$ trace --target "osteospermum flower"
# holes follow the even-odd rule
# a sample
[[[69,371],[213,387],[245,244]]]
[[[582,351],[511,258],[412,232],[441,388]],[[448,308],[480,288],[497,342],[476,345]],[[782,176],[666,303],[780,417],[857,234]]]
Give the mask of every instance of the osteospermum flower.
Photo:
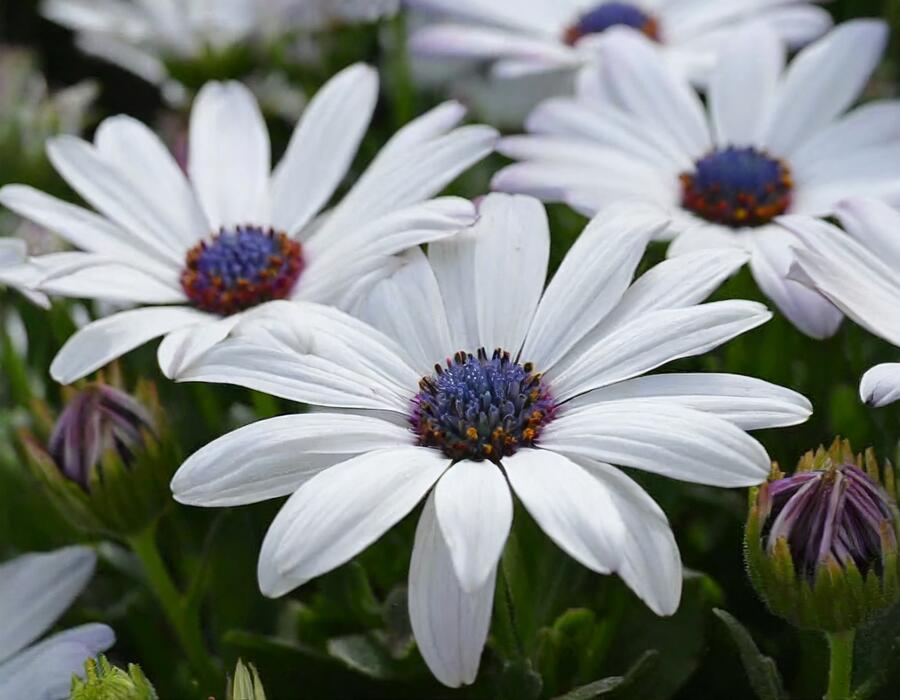
[[[249,425],[211,443],[186,461],[171,483],[176,500],[199,506],[232,506],[292,494],[270,528],[261,551],[258,572],[262,592],[277,597],[354,557],[425,499],[410,564],[409,613],[421,653],[437,678],[450,687],[473,682],[489,629],[497,563],[511,527],[514,492],[547,534],[565,551],[596,573],[616,572],[657,614],[673,614],[679,603],[682,573],[678,549],[663,512],[615,463],[693,482],[729,487],[760,483],[770,468],[765,450],[744,430],[800,423],[811,413],[808,402],[794,392],[747,377],[717,374],[642,375],[677,358],[700,354],[768,320],[766,307],[745,300],[698,304],[746,260],[742,251],[705,252],[661,264],[630,284],[648,241],[668,223],[658,210],[618,208],[597,219],[581,234],[545,292],[550,240],[545,210],[532,198],[490,195],[481,202],[479,223],[461,235],[408,254],[408,264],[380,284],[357,309],[374,327],[328,307],[283,305],[238,326],[230,338],[207,352],[183,378],[242,385],[301,402],[345,410],[284,416]]]
[[[794,276],[817,290],[851,318],[869,331],[900,348],[900,285],[896,279],[900,267],[900,241],[896,240],[900,227],[900,213],[880,201],[855,197],[836,206],[835,214],[844,231],[826,222],[806,217],[785,217],[781,222],[796,235],[795,252],[797,263]],[[884,406],[900,399],[900,363],[886,363],[875,366],[863,376],[860,386],[861,400],[875,406]]]
[[[298,124],[283,159],[271,173],[269,135],[256,103],[247,90],[237,83],[210,83],[200,92],[191,115],[188,178],[154,134],[142,124],[124,115],[106,120],[100,125],[93,145],[71,136],[51,140],[47,150],[56,169],[99,214],[61,201],[22,185],[0,189],[0,203],[58,233],[83,251],[36,257],[32,262],[43,270],[39,288],[50,294],[125,302],[142,306],[103,318],[80,329],[59,352],[50,369],[55,380],[65,383],[75,381],[152,338],[166,336],[158,352],[164,374],[175,377],[201,351],[224,337],[243,314],[272,299],[307,299],[325,303],[342,303],[395,263],[392,256],[411,246],[452,234],[475,216],[471,204],[455,197],[427,200],[473,163],[491,151],[496,135],[491,128],[476,126],[454,129],[465,112],[458,104],[446,103],[397,132],[347,195],[332,210],[317,218],[346,174],[374,110],[378,89],[377,75],[371,68],[358,64],[337,75],[316,95]]]
[[[766,21],[793,47],[801,46],[824,33],[831,25],[831,18],[825,10],[803,0],[739,0],[735,2],[697,2],[693,0],[632,0],[625,2],[606,0],[529,0],[512,4],[490,0],[406,0],[410,6],[434,12],[457,21],[439,21],[416,32],[411,39],[411,48],[420,55],[491,60],[494,74],[510,77],[530,73],[579,67],[594,60],[598,39],[612,27],[626,27],[641,33],[657,44],[668,63],[685,75],[702,82],[716,62],[718,55],[727,47],[729,32],[750,22]]]
[[[397,10],[397,0],[212,0],[44,0],[41,11],[45,17],[74,31],[79,49],[117,65],[152,83],[168,87],[171,97],[178,97],[182,90],[169,69],[190,60],[206,60],[210,54],[225,53],[235,48],[293,34],[315,31],[334,21],[372,21]]]
[[[0,644],[0,697],[5,699],[60,700],[68,697],[73,674],[83,672],[83,663],[89,658],[111,647],[115,640],[114,632],[105,625],[88,624],[55,634],[41,641],[37,641],[57,620],[83,590],[93,574],[96,558],[92,550],[85,547],[69,547],[48,553],[24,555],[0,566]]]
[[[504,140],[501,151],[524,162],[500,171],[493,182],[496,189],[534,194],[548,200],[562,200],[590,214],[619,199],[640,196],[665,206],[673,216],[671,255],[708,247],[737,247],[751,252],[750,267],[760,288],[801,331],[820,339],[834,334],[842,314],[821,295],[789,279],[791,235],[774,220],[784,213],[828,217],[842,197],[860,194],[900,202],[900,101],[878,101],[844,113],[858,98],[880,58],[889,33],[881,21],[861,20],[846,23],[803,51],[785,68],[785,45],[767,28],[755,25],[735,34],[712,78],[706,111],[690,85],[667,68],[648,41],[621,31],[604,43],[604,58],[598,70],[584,77],[579,98],[550,100],[537,108],[527,124],[532,135]]]

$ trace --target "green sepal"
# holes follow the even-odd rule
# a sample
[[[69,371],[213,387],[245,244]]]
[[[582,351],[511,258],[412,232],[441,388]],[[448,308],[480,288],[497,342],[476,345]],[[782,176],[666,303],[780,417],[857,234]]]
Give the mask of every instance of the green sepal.
[[[262,682],[256,667],[252,664],[245,665],[242,660],[239,659],[236,666],[234,676],[229,682],[229,686],[227,694],[227,700],[267,700]]]
[[[96,659],[88,659],[85,663],[84,679],[73,676],[69,700],[158,700],[158,696],[153,686],[143,673],[139,666],[130,663],[127,673],[123,670],[111,665],[105,656],[101,655]]]

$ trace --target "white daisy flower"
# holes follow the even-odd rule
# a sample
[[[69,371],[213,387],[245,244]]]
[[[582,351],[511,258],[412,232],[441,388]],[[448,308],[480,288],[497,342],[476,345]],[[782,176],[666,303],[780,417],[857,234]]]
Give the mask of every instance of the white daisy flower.
[[[272,299],[301,299],[341,305],[397,263],[393,256],[412,246],[451,235],[474,219],[474,207],[466,200],[448,197],[425,201],[493,149],[497,132],[483,125],[455,128],[465,113],[460,105],[448,102],[407,125],[392,138],[356,184],[332,210],[316,218],[346,175],[375,108],[379,84],[375,70],[359,64],[340,73],[320,90],[300,120],[281,163],[271,172],[269,135],[253,96],[240,83],[210,83],[202,89],[191,112],[188,178],[157,137],[141,123],[124,115],[105,120],[97,130],[94,145],[70,136],[51,140],[47,151],[56,169],[99,215],[19,184],[0,189],[0,203],[61,235],[83,251],[36,257],[32,261],[44,271],[38,287],[47,294],[130,303],[142,306],[103,318],[77,331],[53,361],[50,372],[57,381],[70,384],[153,338],[166,336],[158,351],[161,369],[173,378],[207,347],[224,338],[242,314]]]
[[[111,647],[116,640],[113,631],[105,625],[89,624],[58,633],[38,642],[39,637],[51,627],[84,589],[93,574],[96,558],[89,548],[76,546],[45,553],[24,555],[0,566],[0,639],[0,697],[5,699],[62,700],[68,697],[73,674],[80,673],[86,660]]]
[[[849,317],[872,333],[900,348],[900,285],[897,280],[900,269],[900,242],[896,239],[900,226],[900,213],[878,200],[854,197],[839,204],[834,213],[844,230],[826,222],[809,217],[792,216],[783,218],[779,221],[797,235],[794,250],[797,260],[793,276],[816,289]],[[874,367],[863,376],[860,387],[860,396],[865,403],[880,407],[900,400],[900,363],[885,363]]]
[[[631,33],[616,32],[604,41],[604,60],[597,71],[583,78],[578,98],[547,101],[528,118],[529,136],[505,139],[498,150],[522,161],[496,174],[494,188],[565,201],[589,214],[616,200],[637,196],[657,202],[672,212],[673,223],[668,234],[678,234],[669,251],[670,256],[705,247],[738,247],[751,252],[750,267],[759,286],[791,322],[808,335],[821,339],[835,333],[842,319],[840,312],[819,294],[789,279],[791,235],[774,221],[784,213],[829,217],[840,198],[862,194],[900,203],[900,100],[876,101],[846,112],[862,93],[883,52],[889,33],[883,21],[863,20],[846,23],[800,53],[785,68],[785,48],[775,35],[759,24],[736,34],[711,80],[707,111],[690,85],[671,72],[648,42]]]
[[[205,58],[210,51],[223,52],[239,44],[266,40],[275,37],[318,30],[335,21],[371,21],[396,12],[399,0],[219,0],[44,0],[41,11],[45,17],[74,31],[78,47],[87,53],[115,64],[154,84],[170,87],[170,97],[177,99],[182,91],[169,74],[167,63]]]
[[[284,416],[252,424],[216,440],[186,460],[171,483],[175,499],[203,506],[234,506],[290,495],[265,537],[257,571],[262,592],[277,597],[353,558],[425,499],[410,564],[409,613],[421,653],[438,680],[451,687],[474,681],[490,623],[496,568],[511,526],[514,492],[548,535],[573,558],[600,574],[617,573],[659,615],[673,614],[680,600],[682,571],[677,545],[662,510],[614,463],[697,483],[734,487],[760,483],[770,471],[769,456],[745,430],[803,423],[811,413],[809,402],[794,392],[748,377],[719,374],[642,375],[675,359],[703,353],[770,319],[765,306],[745,300],[698,304],[747,259],[739,250],[703,252],[661,264],[630,284],[648,241],[668,224],[657,209],[612,208],[584,230],[545,291],[550,241],[546,213],[535,199],[494,194],[481,201],[479,223],[458,236],[430,244],[427,260],[418,249],[407,254],[408,263],[377,286],[358,309],[374,326],[325,306],[285,304],[236,327],[232,337],[207,352],[183,379],[237,384],[300,402],[341,410]]]
[[[625,26],[642,33],[657,44],[670,65],[693,80],[702,83],[715,65],[719,55],[728,45],[729,32],[750,22],[765,21],[792,47],[799,47],[825,33],[832,24],[827,11],[806,0],[726,0],[699,3],[695,0],[634,0],[627,2],[596,0],[522,0],[512,3],[489,0],[406,0],[411,7],[434,12],[458,21],[438,21],[414,34],[411,40],[411,50],[422,56],[478,59],[492,61],[494,75],[509,77],[530,73],[579,67],[594,60],[599,37],[610,28]]]
[[[28,260],[26,241],[18,238],[6,237],[0,239],[0,284],[12,288],[21,293],[33,303],[44,308],[49,308],[50,304],[46,295],[31,289],[40,279],[40,273]]]

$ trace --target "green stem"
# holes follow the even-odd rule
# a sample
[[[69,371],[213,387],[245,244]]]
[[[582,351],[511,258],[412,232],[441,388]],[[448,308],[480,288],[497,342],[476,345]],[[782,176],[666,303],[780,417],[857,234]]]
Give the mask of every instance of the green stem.
[[[150,588],[158,600],[170,624],[174,630],[189,663],[201,684],[204,692],[217,692],[221,684],[220,673],[207,651],[203,639],[199,615],[192,611],[174,583],[157,546],[155,525],[151,525],[148,529],[128,539],[130,546],[142,563]]]
[[[855,631],[851,630],[846,632],[834,633],[826,633],[830,650],[830,662],[828,690],[824,700],[846,700],[850,697],[853,659],[853,650]]]
[[[506,567],[505,562],[501,559],[499,571],[504,597],[508,623],[514,643],[516,647],[516,651],[519,658],[525,658],[524,646],[519,633],[515,607],[512,594],[512,591],[506,571]]]

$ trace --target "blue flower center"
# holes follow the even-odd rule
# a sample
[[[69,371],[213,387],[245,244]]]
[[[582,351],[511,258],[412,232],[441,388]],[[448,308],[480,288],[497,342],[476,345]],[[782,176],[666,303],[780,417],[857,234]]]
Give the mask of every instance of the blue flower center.
[[[618,2],[608,2],[601,4],[585,13],[566,31],[565,40],[568,44],[573,45],[584,36],[601,33],[614,26],[627,26],[643,32],[646,36],[658,41],[660,37],[658,23],[655,18],[630,3]]]
[[[197,308],[224,316],[230,315],[268,301],[286,298],[294,287],[304,267],[301,244],[282,233],[256,226],[238,226],[232,229],[222,229],[208,240],[200,243],[188,252],[184,271],[181,276],[181,284],[187,296]]]
[[[682,192],[682,206],[705,220],[734,228],[763,226],[786,212],[790,206],[793,189],[792,173],[786,163],[752,147],[730,147],[716,150],[697,161],[694,172],[681,174]]]
[[[547,388],[531,365],[514,362],[506,352],[496,349],[491,357],[481,348],[475,355],[462,352],[447,360],[446,367],[436,364],[434,373],[420,380],[420,391],[413,400],[410,421],[420,445],[440,449],[453,460],[498,461],[503,457],[512,455],[520,448],[534,445],[543,427],[554,417],[555,404]]]

